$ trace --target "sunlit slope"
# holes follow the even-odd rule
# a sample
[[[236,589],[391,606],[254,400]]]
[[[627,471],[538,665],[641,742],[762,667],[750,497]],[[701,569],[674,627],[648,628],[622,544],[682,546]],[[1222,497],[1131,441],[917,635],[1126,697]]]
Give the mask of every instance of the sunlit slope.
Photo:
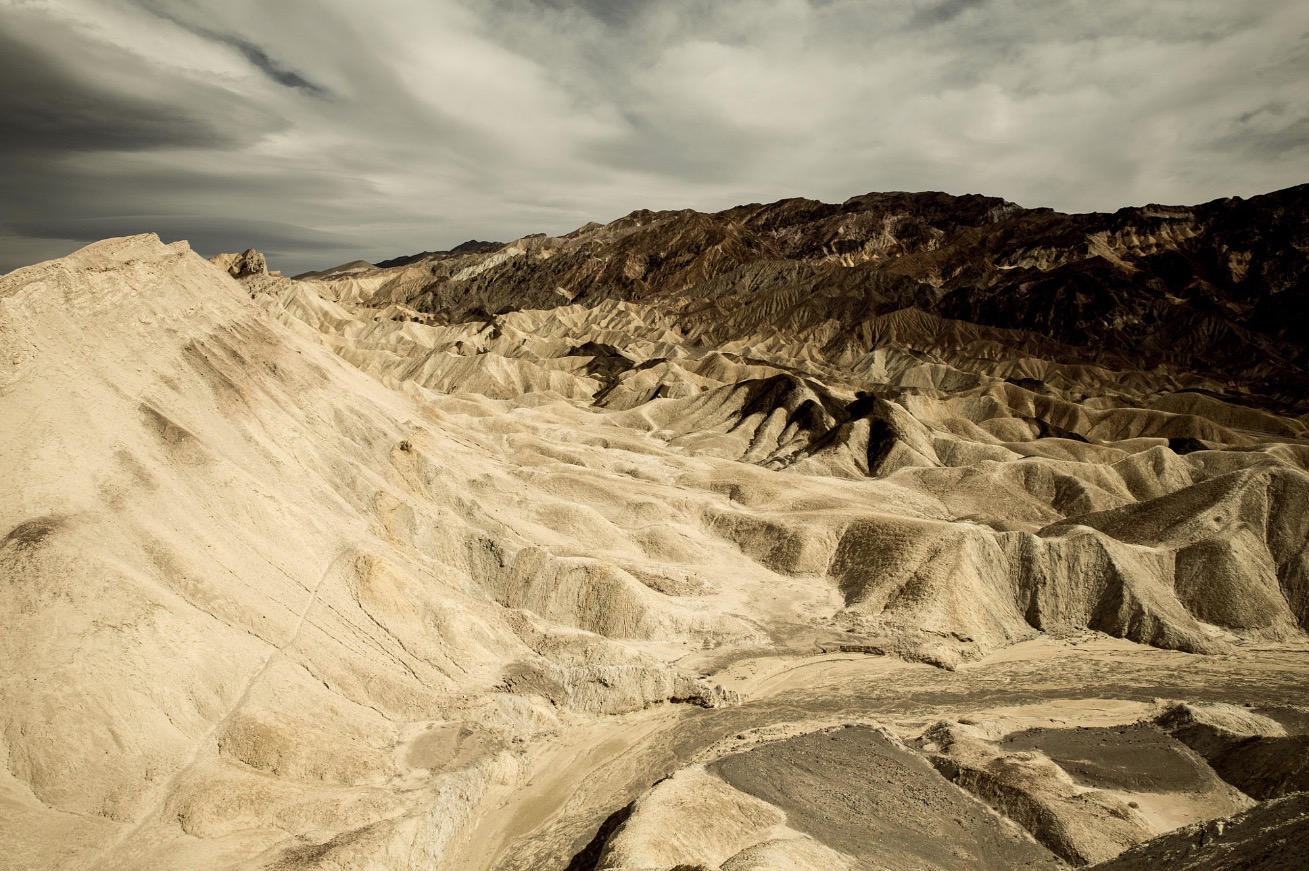
[[[551,516],[549,496],[523,480],[513,454],[487,448],[262,313],[236,283],[185,247],[139,237],[100,243],[69,258],[11,273],[0,285],[0,324],[6,353],[0,419],[1,610],[4,615],[4,802],[21,826],[5,826],[6,851],[30,867],[148,867],[155,860],[189,865],[271,850],[303,834],[367,832],[365,850],[438,851],[469,808],[441,797],[454,788],[474,796],[490,779],[516,776],[511,738],[550,728],[568,711],[622,711],[672,697],[714,704],[710,686],[606,639],[752,637],[754,630],[715,607],[689,608],[638,581],[613,558],[561,536],[571,502]],[[411,738],[475,720],[476,744],[449,778],[432,778],[410,751]],[[649,560],[635,544],[621,555],[637,568]]]

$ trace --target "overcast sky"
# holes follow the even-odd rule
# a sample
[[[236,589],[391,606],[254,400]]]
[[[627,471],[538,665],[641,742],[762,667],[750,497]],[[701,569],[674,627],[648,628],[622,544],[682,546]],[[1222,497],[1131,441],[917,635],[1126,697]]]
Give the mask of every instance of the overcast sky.
[[[1068,211],[1107,210],[1146,202],[1194,203],[1229,195],[1247,196],[1309,181],[1309,2],[1288,0],[481,0],[0,0],[0,271],[67,252],[97,238],[147,231],[189,240],[204,255],[256,246],[288,272],[453,246],[469,238],[507,240],[532,232],[558,233],[641,208],[717,208],[796,195],[834,201],[877,189],[976,192]]]

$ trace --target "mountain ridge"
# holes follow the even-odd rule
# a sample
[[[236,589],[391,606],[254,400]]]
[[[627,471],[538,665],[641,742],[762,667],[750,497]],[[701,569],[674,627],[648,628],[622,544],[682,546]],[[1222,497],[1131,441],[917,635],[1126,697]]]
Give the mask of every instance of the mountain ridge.
[[[986,328],[1016,330],[1062,343],[1071,360],[1099,364],[1167,365],[1214,374],[1231,372],[1265,402],[1304,414],[1309,337],[1291,314],[1306,303],[1303,249],[1308,243],[1309,185],[1244,199],[1230,197],[1191,207],[1149,205],[1110,212],[1066,215],[1047,209],[1024,209],[999,198],[922,193],[865,194],[834,205],[799,199],[740,206],[714,213],[637,210],[604,226],[588,225],[562,237],[528,236],[481,258],[439,257],[439,261],[410,260],[409,269],[378,286],[369,304],[401,303],[438,318],[457,320],[578,301],[656,302],[692,325],[721,322],[724,307],[761,306],[764,324],[807,329],[829,316],[841,320],[855,347],[870,348],[854,334],[874,316],[904,307]],[[741,338],[720,332],[717,341]]]

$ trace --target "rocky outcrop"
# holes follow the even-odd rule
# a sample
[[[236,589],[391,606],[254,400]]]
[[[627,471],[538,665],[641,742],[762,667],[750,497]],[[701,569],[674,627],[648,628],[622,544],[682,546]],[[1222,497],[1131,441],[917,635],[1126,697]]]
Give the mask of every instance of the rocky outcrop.
[[[1301,794],[1261,804],[1242,814],[1230,818],[1189,825],[1140,845],[1107,862],[1094,866],[1095,871],[1143,871],[1164,867],[1181,871],[1291,871],[1302,866],[1305,852],[1309,847],[1309,794]]]
[[[1298,729],[1289,734],[1287,728],[1270,716],[1243,708],[1220,704],[1176,703],[1159,715],[1157,721],[1162,727],[1203,756],[1224,779],[1255,799],[1268,799],[1309,791],[1309,736]]]
[[[219,254],[209,259],[212,263],[224,269],[234,278],[242,278],[269,274],[265,256],[260,252],[252,248],[238,254]]]
[[[996,741],[978,726],[940,722],[925,732],[920,742],[934,765],[944,776],[1022,826],[1051,851],[1075,867],[1104,861],[1166,829],[1154,804],[1168,808],[1169,823],[1225,816],[1251,806],[1250,800],[1225,784],[1194,754],[1153,727],[1141,725],[1108,729],[1059,729],[1013,734]]]

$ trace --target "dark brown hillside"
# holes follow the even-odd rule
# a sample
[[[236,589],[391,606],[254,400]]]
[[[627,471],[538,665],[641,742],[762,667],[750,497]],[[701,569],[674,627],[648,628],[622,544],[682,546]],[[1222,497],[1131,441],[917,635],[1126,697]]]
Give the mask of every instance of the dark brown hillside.
[[[1152,205],[1109,213],[1063,214],[1047,209],[1026,209],[998,198],[927,193],[866,194],[836,205],[801,199],[740,206],[718,213],[639,210],[606,225],[588,225],[563,238],[529,237],[509,246],[419,257],[376,294],[375,304],[401,302],[452,322],[515,311],[617,300],[644,303],[675,315],[712,345],[775,332],[803,341],[822,326],[824,354],[870,350],[870,320],[907,308],[972,325],[1030,334],[1016,345],[1066,363],[1094,363],[1118,369],[1151,369],[1162,365],[1227,384],[1233,396],[1274,408],[1306,410],[1309,382],[1306,367],[1306,275],[1309,245],[1309,185],[1247,199],[1225,199],[1190,208]],[[931,336],[917,343],[933,351]]]

